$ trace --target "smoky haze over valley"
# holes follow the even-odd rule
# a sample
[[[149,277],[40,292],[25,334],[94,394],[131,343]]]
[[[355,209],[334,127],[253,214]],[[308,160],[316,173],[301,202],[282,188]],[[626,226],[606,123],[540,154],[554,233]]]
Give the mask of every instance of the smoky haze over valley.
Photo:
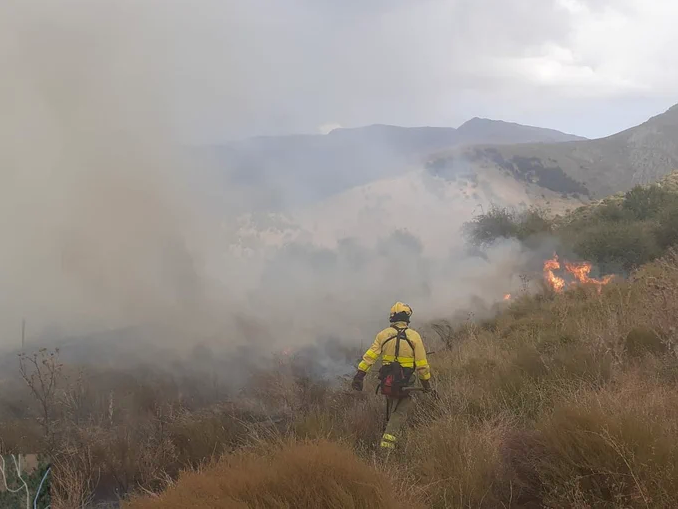
[[[316,1],[204,1],[199,8],[179,0],[22,2],[11,0],[0,5],[0,170],[2,174],[0,228],[4,245],[0,255],[0,349],[15,349],[25,317],[30,344],[131,326],[161,330],[144,339],[155,345],[178,350],[205,340],[220,347],[301,346],[332,338],[353,346],[374,336],[394,299],[410,302],[419,321],[448,315],[477,298],[491,305],[516,282],[510,277],[532,258],[516,242],[499,243],[483,257],[468,255],[458,232],[462,222],[492,203],[516,206],[548,205],[559,211],[587,202],[587,193],[571,191],[589,183],[563,162],[557,185],[545,186],[533,174],[477,162],[468,153],[469,147],[551,147],[560,159],[562,149],[639,124],[678,101],[678,72],[669,65],[677,8],[673,2],[650,1],[645,8],[612,1],[407,1],[344,2]],[[672,163],[676,146],[665,146],[675,124],[667,122],[662,129],[642,157]],[[606,167],[599,188],[610,189],[616,174]],[[651,33],[658,43],[629,45],[629,36],[646,42]]]

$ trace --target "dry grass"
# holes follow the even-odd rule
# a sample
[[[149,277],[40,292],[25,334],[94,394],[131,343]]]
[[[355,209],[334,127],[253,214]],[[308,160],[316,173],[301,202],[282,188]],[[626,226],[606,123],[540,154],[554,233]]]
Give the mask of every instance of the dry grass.
[[[454,331],[449,351],[432,359],[443,401],[437,404],[428,401],[413,423],[405,456],[430,507],[572,507],[583,508],[676,507],[678,479],[678,409],[678,363],[673,353],[678,322],[678,259],[673,253],[637,272],[631,282],[611,285],[599,296],[595,289],[581,288],[561,295],[549,294],[520,298],[491,322],[464,326]]]
[[[405,503],[403,493],[428,507],[477,508],[595,508],[676,507],[678,479],[678,358],[678,255],[673,253],[644,267],[628,280],[607,285],[599,295],[595,288],[579,288],[563,294],[544,293],[519,297],[491,320],[462,322],[458,327],[439,323],[436,352],[431,360],[440,401],[419,395],[401,451],[384,465],[372,459],[383,427],[383,400],[373,394],[374,372],[368,376],[364,394],[353,393],[280,364],[230,403],[194,397],[170,378],[124,375],[65,383],[54,430],[58,446],[55,459],[55,507],[82,506],[95,492],[97,500],[146,494],[148,499],[136,499],[129,507],[189,507],[190,493],[212,494],[213,499],[197,499],[200,507],[383,507]],[[17,418],[19,400],[9,400],[0,426],[3,450],[18,451],[41,443],[40,428],[28,415]]]
[[[401,456],[402,468],[411,470],[413,478],[419,490],[419,497],[431,508],[467,507],[480,508],[492,508],[501,507],[501,495],[497,493],[496,483],[500,475],[500,448],[503,438],[510,428],[508,420],[488,421],[476,426],[471,426],[461,417],[450,414],[434,419],[427,419],[427,423],[411,429]]]
[[[505,441],[504,448],[507,463],[510,467],[510,478],[518,492],[517,502],[519,506],[552,507],[565,507],[666,508],[675,507],[678,495],[678,396],[674,391],[630,375],[621,387],[574,395],[539,420],[533,429],[517,431]]]
[[[255,454],[244,452],[230,456],[200,472],[188,472],[183,474],[177,484],[158,497],[137,500],[123,506],[130,509],[151,509],[155,508],[172,509],[207,508],[242,509],[292,509],[411,508],[422,507],[394,486],[386,475],[360,459],[347,447],[326,441],[285,444],[281,446],[272,444],[270,452]]]
[[[298,415],[293,424],[291,431],[294,436],[305,439],[317,439],[340,440],[350,445],[357,450],[368,451],[376,447],[383,432],[385,417],[385,408],[383,399],[374,394],[369,385],[362,394],[347,392],[338,392],[321,405],[317,405]]]

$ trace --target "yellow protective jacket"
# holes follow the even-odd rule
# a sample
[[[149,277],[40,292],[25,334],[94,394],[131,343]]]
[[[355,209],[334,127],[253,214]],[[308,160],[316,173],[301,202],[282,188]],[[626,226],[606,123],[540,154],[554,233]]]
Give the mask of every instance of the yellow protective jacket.
[[[401,339],[398,354],[398,362],[405,368],[415,368],[419,378],[422,380],[426,380],[430,379],[431,375],[424,345],[420,335],[414,330],[407,327],[407,323],[403,322],[395,322],[392,326],[378,333],[373,343],[363,356],[363,358],[358,367],[359,370],[367,372],[381,355],[383,364],[385,365],[389,364],[395,360],[395,353],[397,340],[396,336],[397,332],[394,327],[401,329],[406,329],[405,333],[414,350],[410,346],[407,341]]]

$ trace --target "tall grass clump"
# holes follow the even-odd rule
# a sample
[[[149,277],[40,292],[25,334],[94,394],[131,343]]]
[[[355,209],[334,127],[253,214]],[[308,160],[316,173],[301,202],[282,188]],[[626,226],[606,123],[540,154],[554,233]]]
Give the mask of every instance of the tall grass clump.
[[[637,375],[627,375],[616,387],[597,392],[574,393],[539,419],[531,430],[518,430],[504,442],[504,453],[509,470],[508,479],[516,490],[518,507],[532,504],[536,507],[567,507],[674,508],[678,497],[678,395],[675,391],[657,384],[638,379]]]
[[[279,443],[269,444],[256,453],[245,451],[226,457],[198,472],[185,472],[176,484],[157,497],[140,499],[124,505],[129,509],[188,509],[192,508],[257,509],[312,509],[321,508],[344,509],[394,509],[421,508],[426,507],[391,481],[387,475],[356,456],[349,448],[336,443],[321,441]]]

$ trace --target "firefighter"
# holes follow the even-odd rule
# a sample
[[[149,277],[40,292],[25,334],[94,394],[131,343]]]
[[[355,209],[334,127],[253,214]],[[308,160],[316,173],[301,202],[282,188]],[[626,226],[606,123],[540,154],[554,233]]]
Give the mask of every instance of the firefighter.
[[[363,356],[352,383],[352,388],[358,391],[362,391],[365,376],[377,359],[382,356],[382,367],[379,374],[381,392],[386,396],[386,410],[387,424],[380,444],[382,449],[394,449],[411,403],[410,395],[403,388],[412,386],[415,370],[425,392],[431,392],[430,370],[421,336],[409,326],[412,310],[410,306],[398,301],[391,309],[390,316],[391,326],[378,333],[373,343]]]

